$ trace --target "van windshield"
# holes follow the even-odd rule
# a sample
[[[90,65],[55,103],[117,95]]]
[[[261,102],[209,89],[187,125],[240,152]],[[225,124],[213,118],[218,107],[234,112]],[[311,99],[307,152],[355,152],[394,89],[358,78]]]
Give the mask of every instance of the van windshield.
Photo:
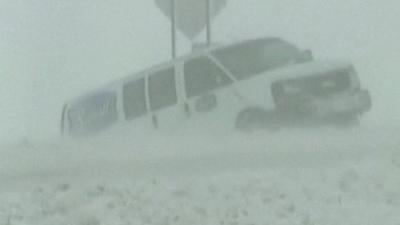
[[[291,64],[301,62],[302,60],[302,54],[296,47],[280,39],[274,38],[267,39],[259,39],[239,44],[216,50],[212,54],[229,70],[239,80],[247,78],[265,71]]]

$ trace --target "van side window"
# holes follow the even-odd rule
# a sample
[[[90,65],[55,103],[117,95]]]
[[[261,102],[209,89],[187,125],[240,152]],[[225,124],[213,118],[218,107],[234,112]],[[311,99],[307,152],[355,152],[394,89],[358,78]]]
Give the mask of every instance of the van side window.
[[[89,97],[83,100],[78,103],[71,106],[68,111],[68,118],[69,124],[70,134],[74,136],[85,135],[93,134],[106,129],[116,122],[118,119],[118,114],[116,106],[117,100],[116,94],[113,92],[106,92],[104,93],[100,93]]]
[[[150,106],[152,111],[160,110],[161,109],[172,105],[177,103],[177,97],[175,81],[175,68],[169,68],[168,69],[162,70],[150,75],[149,78],[149,92]]]
[[[124,109],[126,120],[132,120],[136,118],[140,117],[146,114],[147,112],[146,102],[145,87],[145,80],[146,79],[142,78],[141,79],[133,81],[126,83],[123,87],[123,101]]]
[[[204,57],[193,59],[185,63],[184,74],[185,72],[185,87],[187,95],[189,98],[197,96],[203,94],[207,92],[232,83],[230,79],[224,72],[224,71],[208,58]]]

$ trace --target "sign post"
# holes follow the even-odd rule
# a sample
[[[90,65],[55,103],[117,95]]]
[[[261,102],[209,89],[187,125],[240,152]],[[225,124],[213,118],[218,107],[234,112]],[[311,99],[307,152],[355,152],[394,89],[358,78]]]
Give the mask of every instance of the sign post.
[[[176,47],[177,40],[176,39],[176,17],[177,19],[176,12],[176,0],[170,0],[171,2],[171,39],[172,43],[171,44],[172,58],[175,59],[176,57],[177,48]]]
[[[209,46],[211,45],[212,37],[212,33],[211,35],[212,30],[211,23],[211,0],[206,0],[206,28],[207,42],[207,46]]]
[[[211,45],[212,39],[212,19],[220,13],[220,12],[226,5],[227,0],[154,0],[157,7],[171,20],[171,27],[172,57],[175,58],[177,54],[177,29],[179,31],[192,41],[205,29],[206,33],[206,42],[207,46]]]

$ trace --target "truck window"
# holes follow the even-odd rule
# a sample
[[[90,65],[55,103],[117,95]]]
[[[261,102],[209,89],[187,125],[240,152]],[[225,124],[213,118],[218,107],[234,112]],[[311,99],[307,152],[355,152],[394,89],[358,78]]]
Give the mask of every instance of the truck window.
[[[175,68],[169,68],[157,72],[149,76],[149,92],[150,106],[152,111],[156,111],[172,105],[177,103],[177,97],[175,81]]]
[[[145,89],[145,80],[146,79],[142,78],[141,79],[133,81],[126,83],[123,87],[123,101],[125,117],[126,120],[132,120],[142,116],[146,114],[147,112],[146,100]]]
[[[184,69],[185,77],[185,87],[186,93],[189,98],[197,96],[205,93],[212,90],[228,85],[232,83],[231,79],[226,75],[222,69],[207,57],[199,57],[191,60],[185,63]]]

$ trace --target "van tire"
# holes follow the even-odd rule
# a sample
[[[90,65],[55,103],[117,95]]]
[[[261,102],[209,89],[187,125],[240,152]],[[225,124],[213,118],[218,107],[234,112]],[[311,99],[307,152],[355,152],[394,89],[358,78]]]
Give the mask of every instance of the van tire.
[[[248,108],[244,110],[239,113],[236,119],[235,128],[240,131],[245,132],[250,132],[266,128],[266,123],[265,125],[267,113],[264,109],[255,107],[253,108]]]

